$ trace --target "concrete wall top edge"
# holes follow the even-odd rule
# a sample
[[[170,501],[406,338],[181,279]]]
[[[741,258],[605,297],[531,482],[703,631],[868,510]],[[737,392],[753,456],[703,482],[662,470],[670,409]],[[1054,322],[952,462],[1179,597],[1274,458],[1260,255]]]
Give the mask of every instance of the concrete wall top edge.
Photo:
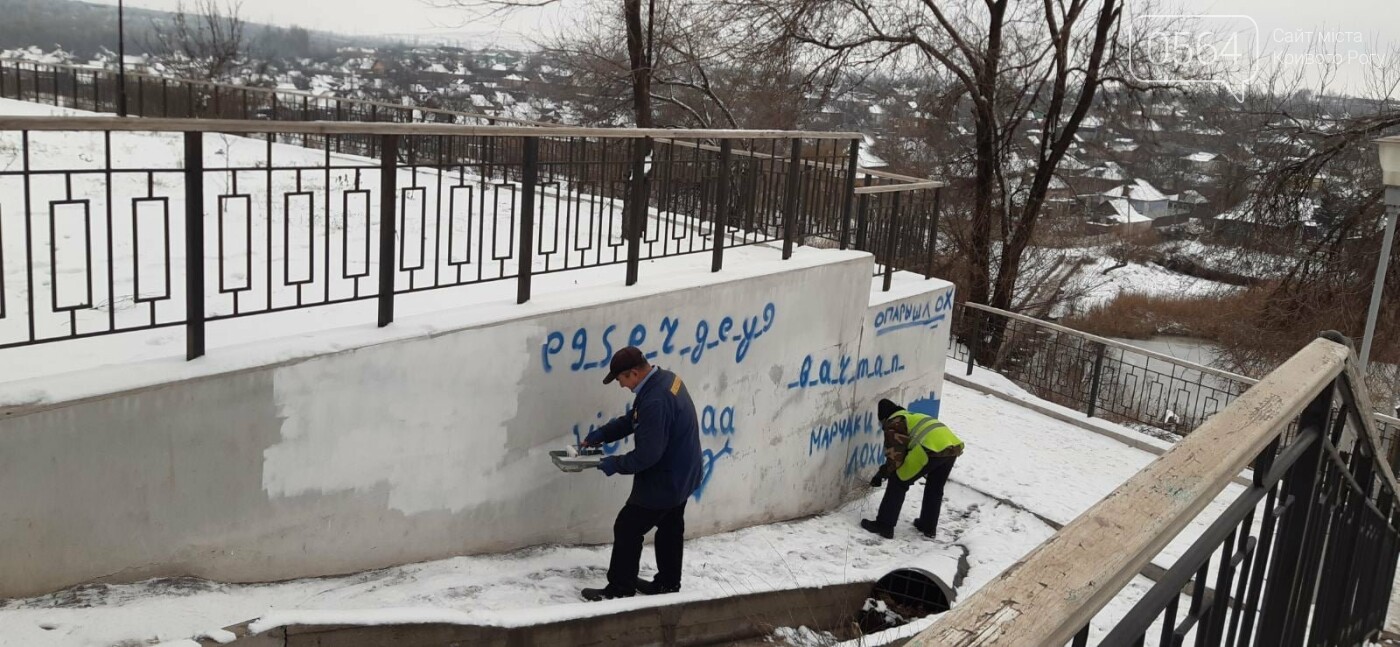
[[[667,293],[681,292],[768,276],[775,276],[827,266],[862,264],[873,267],[873,256],[865,252],[799,248],[789,260],[752,261],[714,274],[708,271],[708,255],[702,272],[692,267],[669,273],[664,280],[644,280],[633,286],[613,285],[594,286],[540,295],[525,304],[494,302],[467,304],[456,308],[407,317],[386,328],[376,328],[371,324],[322,330],[314,334],[280,338],[238,346],[212,349],[209,355],[190,362],[173,358],[102,367],[9,383],[0,382],[0,422],[65,406],[127,395],[183,381],[194,381],[300,363],[314,358],[463,331],[510,324],[543,315],[563,313],[613,304],[629,303]],[[660,264],[693,258],[679,257],[649,261],[643,264]],[[926,291],[918,289],[899,298]]]

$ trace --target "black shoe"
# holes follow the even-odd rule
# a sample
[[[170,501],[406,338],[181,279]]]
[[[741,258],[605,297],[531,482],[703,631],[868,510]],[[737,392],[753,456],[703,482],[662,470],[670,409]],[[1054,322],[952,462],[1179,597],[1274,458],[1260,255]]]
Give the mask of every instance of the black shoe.
[[[927,524],[922,520],[915,520],[913,524],[917,530],[918,530],[927,537],[932,538],[936,535],[936,528]]]
[[[861,527],[869,532],[877,534],[886,539],[893,539],[893,529],[877,522],[865,519],[861,519]]]
[[[677,593],[680,589],[680,585],[668,585],[660,584],[655,581],[649,581],[644,579],[638,578],[636,585],[636,589],[638,593],[649,596],[662,594]]]
[[[620,591],[610,585],[604,588],[591,589],[587,588],[581,591],[582,597],[587,601],[599,601],[616,599],[633,597],[636,593]]]

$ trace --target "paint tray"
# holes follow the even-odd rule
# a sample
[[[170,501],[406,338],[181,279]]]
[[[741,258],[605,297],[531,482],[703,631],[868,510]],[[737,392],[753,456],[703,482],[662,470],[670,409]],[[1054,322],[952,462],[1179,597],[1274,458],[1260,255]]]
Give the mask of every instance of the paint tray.
[[[595,453],[586,453],[570,452],[568,448],[549,452],[552,462],[563,472],[580,472],[584,470],[597,468],[603,457],[603,453],[599,450]]]

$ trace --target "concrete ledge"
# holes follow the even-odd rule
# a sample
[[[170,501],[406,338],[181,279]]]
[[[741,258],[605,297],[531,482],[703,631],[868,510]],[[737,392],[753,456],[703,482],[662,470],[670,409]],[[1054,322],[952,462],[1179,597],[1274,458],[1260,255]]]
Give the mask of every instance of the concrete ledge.
[[[851,583],[824,587],[796,589],[667,604],[606,615],[585,617],[527,626],[507,627],[439,623],[411,624],[386,624],[367,626],[296,624],[274,628],[256,634],[250,633],[248,622],[227,629],[240,638],[229,644],[239,647],[318,647],[332,645],[339,647],[376,647],[382,645],[411,645],[425,647],[522,647],[614,645],[619,646],[724,644],[767,637],[776,626],[804,626],[826,630],[839,628],[855,617],[875,583]],[[211,647],[220,643],[204,638],[199,644]]]

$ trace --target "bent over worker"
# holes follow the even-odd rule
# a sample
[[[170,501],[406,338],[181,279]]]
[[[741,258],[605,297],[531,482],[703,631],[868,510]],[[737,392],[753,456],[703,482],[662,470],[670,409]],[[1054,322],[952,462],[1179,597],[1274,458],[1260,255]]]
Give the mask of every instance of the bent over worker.
[[[691,396],[681,379],[673,373],[650,365],[639,348],[629,346],[613,354],[604,384],[614,382],[636,394],[631,413],[608,422],[585,437],[585,447],[615,442],[632,435],[635,449],[625,455],[604,457],[598,467],[607,475],[634,474],[632,493],[615,521],[613,546],[606,588],[582,590],[582,597],[591,601],[630,597],[639,591],[647,595],[680,591],[683,551],[685,503],[701,483],[702,469],[698,419]],[[655,549],[658,574],[651,582],[637,578],[645,534],[656,528]]]
[[[915,528],[928,537],[934,537],[941,510],[944,488],[957,457],[963,453],[964,444],[947,425],[932,416],[910,412],[887,399],[878,402],[878,413],[885,435],[886,460],[870,483],[877,488],[885,479],[889,480],[875,520],[862,519],[861,527],[890,540],[908,491],[919,478],[926,478],[921,513],[914,523]]]

